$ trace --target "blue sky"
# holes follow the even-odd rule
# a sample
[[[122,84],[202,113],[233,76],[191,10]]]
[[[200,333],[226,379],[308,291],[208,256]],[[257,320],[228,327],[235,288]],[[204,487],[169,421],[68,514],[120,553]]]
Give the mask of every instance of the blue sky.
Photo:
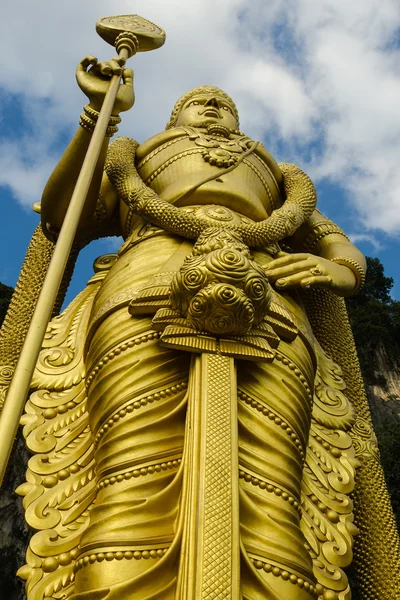
[[[400,223],[400,170],[397,163],[400,152],[400,56],[399,43],[400,7],[398,0],[269,0],[190,0],[137,0],[133,3],[104,0],[71,1],[63,5],[45,0],[39,3],[17,0],[4,9],[0,39],[3,67],[0,76],[0,204],[2,217],[0,223],[0,281],[14,286],[31,234],[39,219],[29,208],[38,199],[49,174],[76,127],[85,99],[75,83],[74,70],[79,60],[89,52],[106,61],[114,52],[95,33],[95,21],[101,16],[135,11],[166,29],[168,42],[159,51],[136,55],[130,64],[135,71],[136,106],[123,117],[120,133],[143,141],[164,127],[175,100],[189,88],[209,82],[226,90],[238,104],[242,130],[255,139],[260,139],[279,161],[297,163],[311,176],[317,188],[320,210],[343,228],[366,255],[380,257],[387,275],[395,278],[394,296],[400,299],[399,239]],[[91,263],[97,255],[116,250],[117,241],[104,240],[83,251],[69,297],[81,289],[91,274]]]

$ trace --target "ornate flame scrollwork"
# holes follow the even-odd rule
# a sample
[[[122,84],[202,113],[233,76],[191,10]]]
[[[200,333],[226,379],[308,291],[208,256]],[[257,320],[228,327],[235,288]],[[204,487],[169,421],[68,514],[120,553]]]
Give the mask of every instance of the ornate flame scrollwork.
[[[10,366],[4,365],[0,369],[0,411],[2,410],[10,383],[14,372],[14,368]]]

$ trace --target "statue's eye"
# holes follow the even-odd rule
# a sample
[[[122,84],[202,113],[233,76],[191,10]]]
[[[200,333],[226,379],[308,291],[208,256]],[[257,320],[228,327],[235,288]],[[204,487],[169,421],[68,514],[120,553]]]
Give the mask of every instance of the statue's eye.
[[[189,105],[189,106],[194,105],[199,105],[199,101],[195,100],[194,100],[190,102]]]

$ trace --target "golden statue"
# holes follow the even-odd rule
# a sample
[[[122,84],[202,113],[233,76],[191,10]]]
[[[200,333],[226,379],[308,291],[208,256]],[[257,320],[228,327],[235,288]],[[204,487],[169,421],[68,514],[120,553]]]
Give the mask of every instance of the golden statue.
[[[14,354],[42,272],[65,215],[111,77],[123,74],[81,219],[74,252],[93,238],[119,232],[125,240],[117,255],[99,257],[86,289],[48,326],[22,422],[31,457],[26,482],[17,490],[24,498],[27,522],[38,531],[32,538],[20,576],[27,580],[28,600],[72,598],[79,600],[209,599],[350,600],[351,592],[344,569],[352,562],[355,535],[355,567],[364,598],[392,599],[399,588],[399,545],[342,297],[356,292],[364,278],[365,260],[341,229],[317,211],[314,186],[297,166],[277,163],[264,146],[240,132],[236,105],[225,92],[209,85],[189,91],[176,102],[166,129],[142,144],[123,137],[108,145],[123,112],[134,104],[133,75],[118,58],[103,64],[90,55],[77,66],[77,82],[89,99],[75,135],[45,187],[41,204],[42,231],[35,233],[17,291],[3,330],[3,393],[14,365]],[[22,318],[15,313],[24,291],[28,296]]]

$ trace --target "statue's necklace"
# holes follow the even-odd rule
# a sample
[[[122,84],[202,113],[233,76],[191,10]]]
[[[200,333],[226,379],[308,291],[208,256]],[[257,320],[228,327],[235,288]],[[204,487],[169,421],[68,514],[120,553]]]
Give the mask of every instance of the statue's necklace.
[[[223,168],[227,168],[233,165],[240,159],[241,155],[249,149],[250,138],[246,136],[240,136],[230,139],[231,133],[229,129],[217,124],[212,124],[207,128],[207,132],[203,132],[198,129],[190,127],[186,128],[189,138],[193,140],[195,144],[203,148],[203,157],[205,161],[212,165]]]

